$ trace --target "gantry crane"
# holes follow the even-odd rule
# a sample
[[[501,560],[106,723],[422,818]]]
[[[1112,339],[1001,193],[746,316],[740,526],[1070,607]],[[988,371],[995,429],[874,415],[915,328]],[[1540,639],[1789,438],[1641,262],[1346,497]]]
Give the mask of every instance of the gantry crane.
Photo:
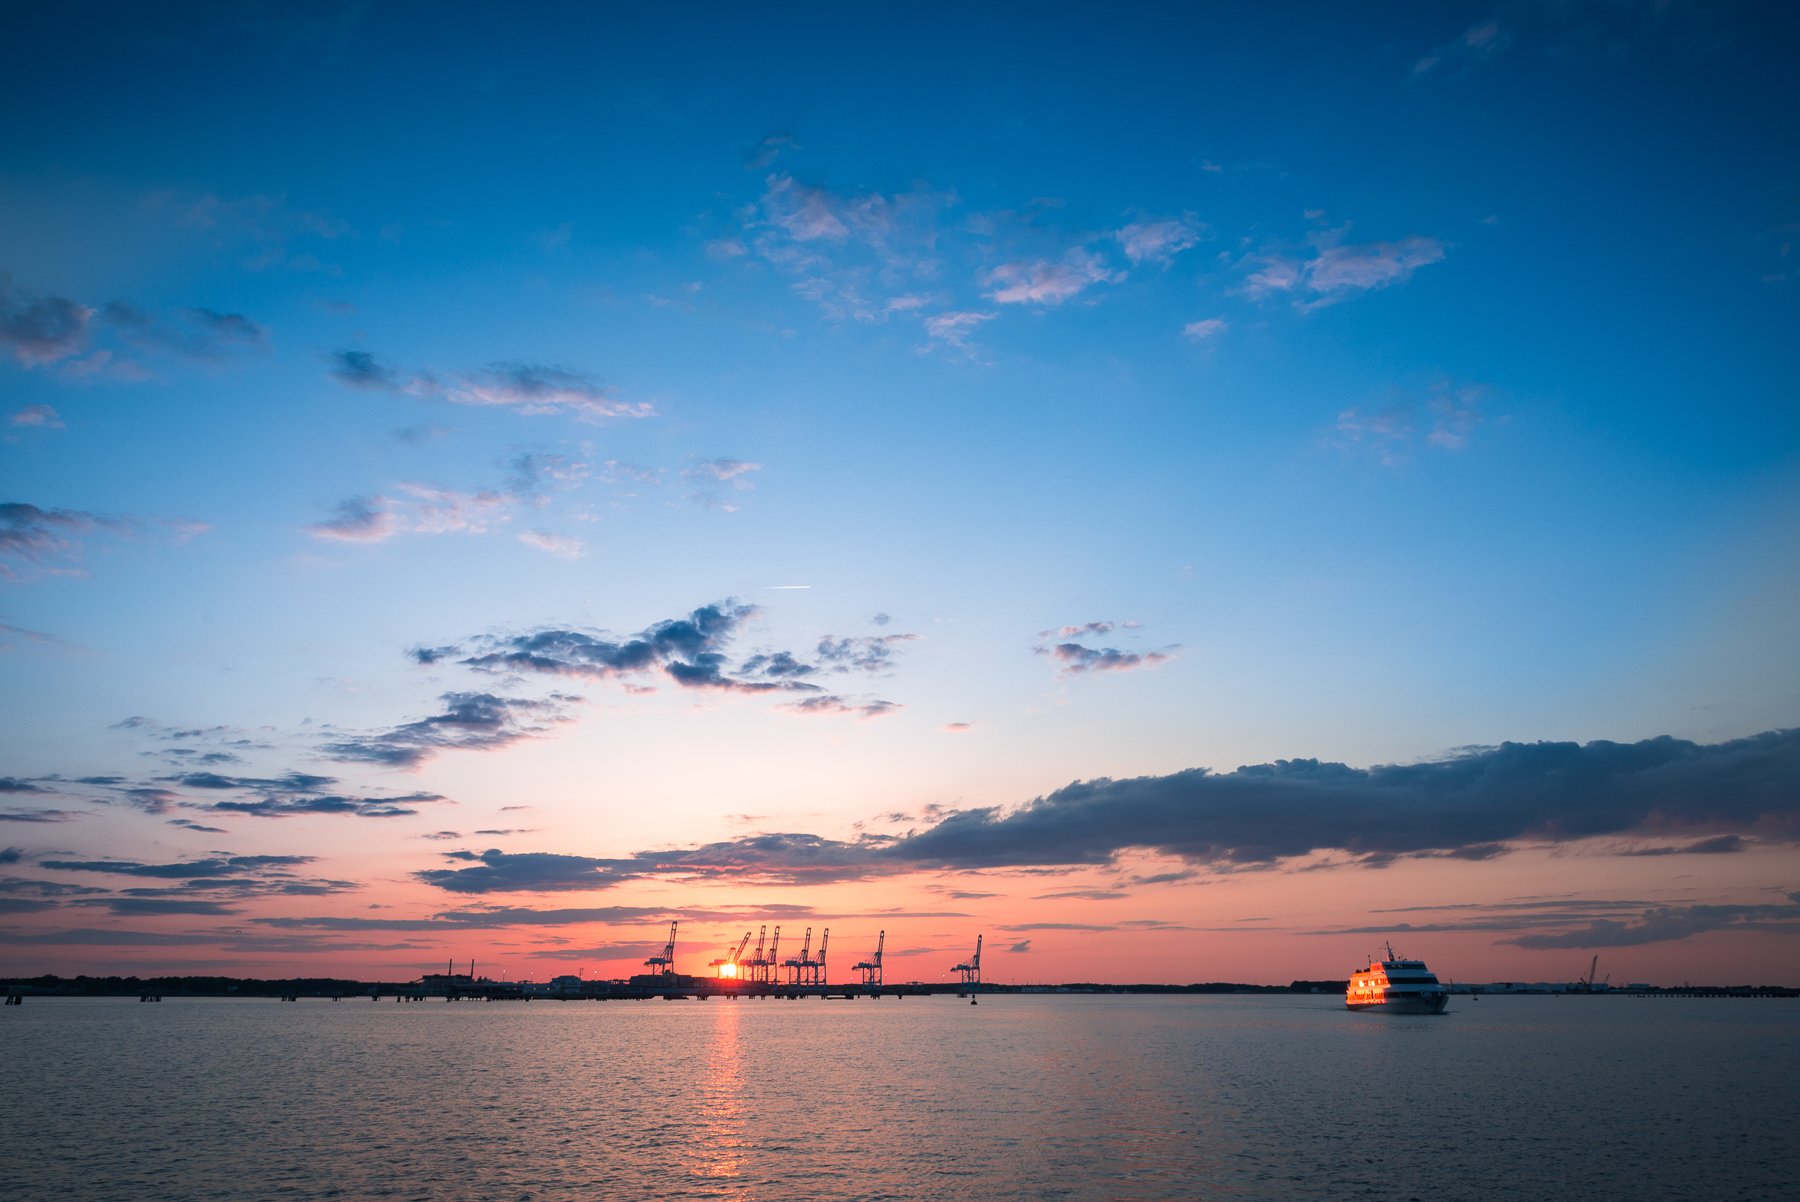
[[[866,987],[878,987],[883,984],[882,973],[882,963],[885,940],[885,929],[878,935],[878,945],[872,959],[857,963],[852,969],[861,973],[861,984]]]
[[[665,978],[674,977],[675,946],[678,921],[672,921],[668,940],[661,955],[649,957],[644,963],[646,967],[654,969]]]
[[[709,967],[715,968],[715,976],[733,979],[738,978],[740,959],[744,949],[747,945],[751,932],[747,930],[739,944],[734,950],[728,952],[725,957],[709,962]],[[721,971],[728,967],[731,971],[727,972]]]
[[[981,983],[981,971],[980,966],[982,942],[983,936],[978,934],[977,945],[973,956],[970,961],[954,966],[951,971],[961,974],[960,984],[965,988],[978,989]]]
[[[740,972],[745,968],[749,968],[749,973],[745,973],[744,981],[755,981],[763,968],[763,941],[769,937],[769,923],[765,923],[756,929],[756,949],[751,954],[751,958],[743,962]]]
[[[789,983],[797,985],[801,983],[803,970],[810,965],[810,946],[811,930],[809,926],[806,930],[802,948],[798,958],[790,959],[783,962],[783,966],[790,970]]]

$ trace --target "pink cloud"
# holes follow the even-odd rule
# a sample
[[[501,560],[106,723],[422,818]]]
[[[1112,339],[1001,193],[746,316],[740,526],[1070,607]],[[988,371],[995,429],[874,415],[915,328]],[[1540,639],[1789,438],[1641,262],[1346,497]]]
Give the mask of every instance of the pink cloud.
[[[1123,279],[1123,273],[1111,273],[1097,256],[1077,247],[1056,260],[1022,260],[1000,265],[986,274],[985,282],[994,290],[986,295],[998,303],[1058,305],[1068,301],[1095,284],[1113,282]]]

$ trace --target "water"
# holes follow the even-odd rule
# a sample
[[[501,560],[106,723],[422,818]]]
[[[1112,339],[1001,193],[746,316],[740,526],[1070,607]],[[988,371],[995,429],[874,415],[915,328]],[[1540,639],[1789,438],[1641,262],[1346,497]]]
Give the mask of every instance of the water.
[[[10,1198],[191,1202],[208,1199],[399,1199],[528,1202],[568,1199],[1426,1199],[1595,1198],[1744,1200],[1800,1198],[1800,1004],[1792,1001],[1518,997],[1458,998],[1442,1018],[1351,1014],[1327,996],[1176,997],[988,995],[977,1008],[949,997],[870,1001],[424,1003],[237,1000],[34,999],[0,1012],[0,1186]]]

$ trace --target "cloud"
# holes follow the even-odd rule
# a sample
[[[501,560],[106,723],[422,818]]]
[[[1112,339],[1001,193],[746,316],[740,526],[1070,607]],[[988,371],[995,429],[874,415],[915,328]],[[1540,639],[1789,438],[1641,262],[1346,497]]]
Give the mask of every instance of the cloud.
[[[1039,259],[1021,260],[1003,264],[986,273],[985,284],[993,290],[986,294],[997,304],[1015,304],[1060,305],[1096,284],[1118,282],[1124,278],[1122,273],[1114,274],[1094,253],[1075,247],[1056,260]]]
[[[446,798],[436,794],[419,792],[392,798],[371,798],[329,793],[302,793],[288,795],[272,794],[245,800],[218,801],[204,807],[208,811],[264,818],[279,818],[322,815],[379,818],[412,816],[420,812],[413,806],[445,802]]]
[[[608,389],[579,372],[561,366],[519,361],[496,362],[479,371],[447,375],[425,370],[407,377],[396,367],[361,349],[346,349],[325,354],[329,375],[345,386],[360,389],[396,392],[468,406],[507,408],[528,415],[561,415],[585,421],[654,416],[654,407],[646,402],[629,402],[616,398]]]
[[[124,301],[112,301],[100,310],[100,320],[125,344],[138,350],[200,360],[216,359],[236,350],[267,348],[269,332],[266,327],[239,313],[226,313],[204,308],[184,309],[173,319],[159,317]]]
[[[629,860],[637,874],[791,885],[824,884],[890,874],[904,870],[904,865],[884,862],[882,852],[892,840],[869,835],[851,843],[806,833],[776,832],[750,835],[685,850],[638,853]]]
[[[1443,246],[1434,238],[1410,237],[1397,241],[1325,248],[1307,265],[1305,273],[1307,287],[1321,298],[1314,305],[1329,303],[1352,293],[1383,288],[1407,280],[1417,268],[1443,261]]]
[[[353,736],[322,745],[321,750],[334,759],[412,769],[445,750],[497,751],[542,733],[553,725],[568,721],[564,704],[575,699],[556,694],[545,700],[501,697],[491,693],[451,692],[441,695],[445,707],[442,712],[374,734]]]
[[[38,403],[24,406],[12,414],[8,420],[8,424],[14,427],[50,430],[65,428],[64,424],[56,410],[48,404]]]
[[[965,352],[971,349],[970,340],[976,329],[984,323],[994,319],[998,314],[991,312],[962,310],[934,314],[923,319],[928,341],[924,349],[929,350],[936,346],[942,346]]]
[[[519,533],[516,537],[519,542],[559,558],[572,561],[581,558],[584,548],[582,539],[534,530]]]
[[[1368,455],[1387,466],[1396,466],[1406,461],[1414,450],[1421,447],[1452,453],[1464,450],[1484,420],[1481,407],[1488,391],[1480,385],[1454,385],[1445,380],[1433,384],[1424,399],[1402,398],[1374,412],[1352,407],[1339,413],[1330,440],[1343,452]]]
[[[682,471],[682,478],[695,486],[689,497],[709,506],[730,512],[737,509],[736,503],[723,499],[716,485],[727,485],[737,492],[746,492],[755,488],[751,474],[762,470],[762,464],[729,458],[696,461]]]
[[[851,701],[835,695],[819,694],[781,704],[779,708],[791,712],[805,714],[849,715],[865,719],[884,716],[895,712],[902,707],[896,703],[884,700],[875,700],[863,702]]]
[[[833,638],[827,635],[817,643],[816,653],[820,664],[840,673],[858,671],[874,674],[886,672],[892,667],[894,649],[918,638],[916,634],[907,633],[893,635]]]
[[[484,636],[473,641],[461,663],[482,672],[521,672],[620,682],[630,687],[647,679],[662,679],[682,688],[747,693],[806,693],[818,696],[794,708],[802,712],[877,716],[897,708],[892,702],[831,697],[811,679],[825,674],[879,673],[891,666],[893,649],[917,636],[901,634],[872,637],[821,638],[811,658],[781,649],[761,650],[734,664],[728,653],[733,641],[760,611],[758,607],[729,599],[697,608],[685,617],[661,621],[635,634],[621,637],[598,631],[551,629],[513,636]],[[458,647],[416,648],[411,654],[421,662],[435,663],[461,652]]]
[[[0,344],[21,364],[27,367],[40,367],[70,356],[85,347],[94,310],[63,297],[45,297],[16,292],[13,288],[10,273],[0,272]]]
[[[1075,642],[1062,642],[1046,648],[1042,647],[1037,649],[1040,654],[1048,654],[1061,663],[1061,674],[1067,676],[1098,672],[1120,672],[1153,667],[1171,658],[1167,653],[1157,651],[1133,652],[1112,648],[1092,648]]]
[[[540,852],[512,853],[491,849],[478,854],[467,852],[448,853],[448,859],[477,862],[475,867],[424,870],[414,874],[418,880],[446,891],[464,893],[525,892],[547,892],[602,889],[637,875],[631,861],[604,860],[573,855]]]
[[[619,401],[604,388],[577,372],[557,366],[520,362],[504,362],[491,365],[487,370],[469,375],[441,388],[443,398],[457,404],[512,408],[529,415],[557,414],[585,420],[650,417],[655,411],[649,403]]]
[[[87,898],[67,903],[72,905],[103,906],[120,916],[177,915],[219,916],[234,915],[242,911],[227,902],[198,899],[111,897],[107,898]]]
[[[1187,323],[1183,328],[1183,336],[1195,342],[1205,342],[1225,332],[1229,327],[1229,323],[1221,318],[1208,318]]]
[[[350,498],[338,503],[336,516],[307,527],[307,531],[315,537],[340,541],[361,542],[381,542],[401,532],[400,520],[388,509],[385,498],[374,496]]]
[[[1129,260],[1135,265],[1146,262],[1166,266],[1180,253],[1196,245],[1206,233],[1206,228],[1192,213],[1171,219],[1132,222],[1113,234]]]
[[[1782,905],[1700,905],[1655,907],[1630,920],[1596,919],[1583,929],[1525,934],[1498,941],[1532,949],[1577,949],[1634,946],[1652,943],[1678,941],[1716,930],[1800,930],[1800,904]]]
[[[98,531],[125,534],[133,532],[133,524],[118,519],[76,510],[39,507],[28,502],[0,502],[0,581],[22,579],[26,574],[21,568],[57,575],[78,574],[82,545],[75,536]]]
[[[1256,300],[1283,293],[1296,296],[1296,306],[1305,311],[1326,307],[1360,293],[1377,290],[1408,281],[1417,269],[1442,261],[1446,255],[1442,243],[1433,237],[1412,236],[1395,241],[1316,247],[1310,259],[1273,255],[1258,258],[1259,267],[1248,278],[1242,292]]]
[[[305,528],[312,537],[335,541],[369,543],[382,542],[402,534],[486,533],[492,526],[509,522],[514,502],[510,497],[491,491],[464,493],[412,483],[395,485],[396,496],[379,495],[355,497],[339,502],[335,516]]]
[[[1502,27],[1497,19],[1491,19],[1472,26],[1450,42],[1435,48],[1415,62],[1411,74],[1416,78],[1453,64],[1463,64],[1490,59],[1505,51],[1511,45],[1511,35]]]
[[[764,136],[746,156],[745,167],[749,170],[763,170],[771,166],[783,151],[799,148],[797,140],[793,135],[783,132],[778,132]]]
[[[72,378],[147,379],[151,373],[139,360],[142,354],[211,361],[236,351],[267,349],[268,328],[244,315],[201,307],[180,309],[168,316],[160,316],[118,299],[96,307],[65,298],[15,292],[8,274],[0,271],[0,343],[20,365],[31,368],[56,367]],[[102,342],[102,348],[83,355],[96,340]],[[54,411],[43,405],[42,409],[54,420]]]
[[[283,196],[263,194],[227,198],[211,193],[197,195],[166,191],[148,197],[148,208],[171,219],[176,225],[204,233],[210,246],[229,248],[241,257],[241,265],[255,272],[277,268],[300,272],[338,274],[340,269],[321,260],[316,252],[324,250],[319,244],[348,236],[353,232],[346,222],[325,211],[294,209]]]
[[[330,376],[348,387],[389,391],[399,391],[402,386],[397,370],[391,365],[383,362],[371,353],[363,350],[350,349],[328,353],[325,357],[330,366]]]
[[[42,860],[40,866],[51,870],[169,879],[201,879],[249,875],[256,876],[312,863],[314,856],[253,855],[249,856],[219,857],[172,863],[147,863],[125,860],[76,861]]]
[[[954,868],[1097,864],[1128,848],[1147,848],[1194,862],[1225,866],[1267,865],[1329,849],[1366,857],[1441,853],[1528,838],[1560,842],[1649,828],[1729,829],[1765,825],[1791,837],[1800,836],[1800,800],[1790,787],[1800,769],[1800,732],[1790,729],[1708,746],[1665,736],[1636,743],[1508,743],[1423,763],[1358,769],[1314,760],[1283,760],[1216,774],[1199,768],[1161,777],[1077,782],[1008,813],[990,808],[954,812],[934,827],[900,840],[884,853],[923,865]]]
[[[542,452],[527,452],[516,456],[508,462],[507,490],[510,495],[542,505],[548,499],[542,492],[551,485],[566,489],[577,487],[591,473],[589,464],[562,454]]]
[[[717,880],[809,885],[921,872],[996,869],[1035,870],[1111,864],[1122,851],[1146,850],[1219,871],[1270,867],[1323,852],[1349,853],[1352,863],[1378,864],[1409,856],[1486,858],[1515,841],[1558,843],[1651,830],[1760,829],[1766,837],[1800,841],[1800,801],[1790,787],[1800,763],[1800,731],[1777,731],[1709,746],[1663,736],[1634,743],[1509,743],[1426,762],[1359,769],[1315,760],[1283,760],[1218,774],[1198,768],[1161,777],[1076,782],[1009,812],[993,807],[953,811],[921,830],[844,841],[798,832],[756,834],[691,848],[643,852],[607,859],[552,853],[458,852],[449,858],[471,865],[429,871],[419,879],[453,892],[553,891],[604,888],[638,878]],[[1527,916],[1480,920],[1480,929],[1509,932],[1558,924],[1554,909],[1572,909],[1587,939],[1648,938],[1620,931],[1615,904],[1546,902],[1515,907]],[[1685,923],[1738,921],[1702,907],[1684,917]],[[1191,881],[1192,867],[1133,884]],[[1084,898],[1112,897],[1119,890],[1079,890]],[[1706,839],[1715,854],[1727,852],[1728,841]],[[1681,929],[1659,918],[1656,930]]]
[[[1628,857],[1656,857],[1672,855],[1705,855],[1738,854],[1749,850],[1749,842],[1737,834],[1726,834],[1693,842],[1684,846],[1652,846],[1622,851],[1616,854]]]

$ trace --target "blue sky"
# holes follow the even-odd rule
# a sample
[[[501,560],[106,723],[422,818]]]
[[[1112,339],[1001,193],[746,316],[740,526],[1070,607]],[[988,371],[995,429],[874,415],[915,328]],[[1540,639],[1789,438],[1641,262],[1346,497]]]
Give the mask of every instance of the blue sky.
[[[537,976],[577,959],[623,971],[665,918],[685,917],[703,947],[768,914],[895,931],[922,974],[986,928],[1018,977],[1330,977],[1402,908],[1453,905],[1478,918],[1416,931],[1465,978],[1557,974],[1577,947],[1627,948],[1642,976],[1794,963],[1797,562],[1795,18],[1779,6],[1593,2],[1478,5],[909,10],[902,19],[701,7],[683,18],[595,6],[233,5],[135,12],[79,4],[16,14],[0,88],[13,133],[0,153],[0,669],[13,710],[0,734],[5,889],[0,929],[21,969],[196,964],[390,973],[437,961],[485,913],[482,952]],[[1243,766],[1269,765],[1278,792],[1239,812]],[[474,864],[495,921],[441,874]],[[1097,834],[1072,860],[1054,816]]]

